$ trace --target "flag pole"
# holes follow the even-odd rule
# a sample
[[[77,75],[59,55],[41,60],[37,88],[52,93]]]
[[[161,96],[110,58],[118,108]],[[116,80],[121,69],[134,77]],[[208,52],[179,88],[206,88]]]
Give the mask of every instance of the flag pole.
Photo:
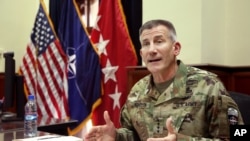
[[[89,23],[90,19],[90,0],[87,0],[87,14],[86,12],[87,16],[87,28],[91,27],[90,26],[90,21]]]

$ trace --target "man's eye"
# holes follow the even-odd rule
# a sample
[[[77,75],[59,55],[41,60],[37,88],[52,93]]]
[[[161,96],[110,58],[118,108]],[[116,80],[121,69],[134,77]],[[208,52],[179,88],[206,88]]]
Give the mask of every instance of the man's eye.
[[[143,42],[142,47],[146,47],[149,46],[149,43],[144,43]]]
[[[157,44],[162,43],[162,40],[157,40],[156,42]]]

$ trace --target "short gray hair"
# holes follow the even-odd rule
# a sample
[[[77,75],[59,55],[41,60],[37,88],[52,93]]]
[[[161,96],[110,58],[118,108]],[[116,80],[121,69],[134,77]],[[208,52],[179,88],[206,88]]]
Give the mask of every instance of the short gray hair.
[[[154,27],[156,27],[160,25],[162,25],[166,27],[166,28],[170,30],[170,36],[173,41],[176,41],[176,31],[174,26],[170,21],[158,19],[154,19],[156,20],[152,20],[148,21],[142,25],[140,29],[139,30],[139,34],[140,36],[145,29],[150,29]]]

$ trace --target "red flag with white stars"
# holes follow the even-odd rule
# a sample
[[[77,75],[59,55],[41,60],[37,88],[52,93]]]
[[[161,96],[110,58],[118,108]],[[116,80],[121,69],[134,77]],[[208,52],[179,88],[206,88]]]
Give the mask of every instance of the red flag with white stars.
[[[106,109],[109,112],[111,120],[113,121],[116,127],[120,127],[119,119],[120,115],[120,110],[125,102],[127,98],[127,90],[126,92],[127,84],[127,79],[126,66],[135,66],[137,63],[137,59],[134,47],[129,34],[125,18],[120,0],[102,0],[100,6],[96,24],[92,31],[91,35],[91,39],[97,48],[100,56],[102,69],[102,82],[103,86],[102,97],[101,96],[102,101],[101,106],[97,107],[93,114],[92,120],[94,125],[106,124],[103,117],[103,113]]]

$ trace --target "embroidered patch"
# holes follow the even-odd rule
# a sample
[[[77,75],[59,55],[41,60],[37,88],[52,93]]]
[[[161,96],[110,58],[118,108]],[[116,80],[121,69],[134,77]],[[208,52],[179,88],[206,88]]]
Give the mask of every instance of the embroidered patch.
[[[238,123],[238,111],[234,108],[230,107],[229,109],[228,107],[228,120],[230,125],[237,125]]]

